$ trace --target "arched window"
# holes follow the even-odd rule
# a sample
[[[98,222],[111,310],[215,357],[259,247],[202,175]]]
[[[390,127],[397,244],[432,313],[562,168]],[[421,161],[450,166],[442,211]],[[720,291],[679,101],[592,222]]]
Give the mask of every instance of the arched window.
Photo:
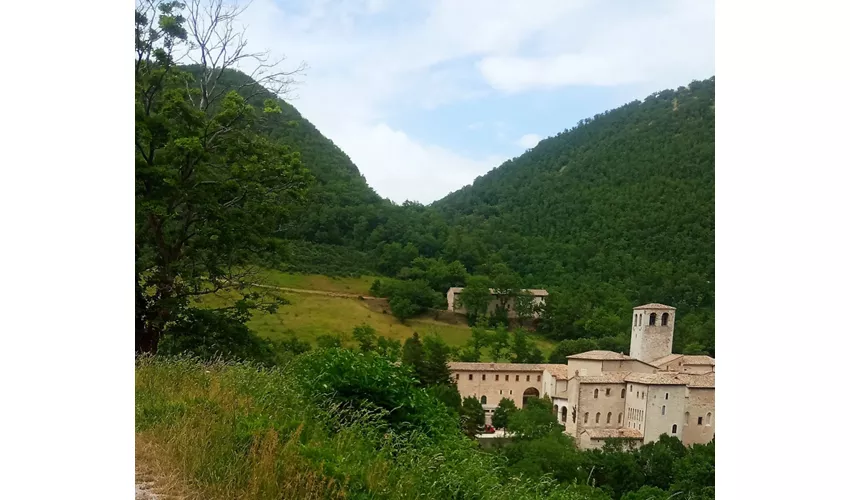
[[[706,425],[711,425],[711,416],[712,416],[710,412],[706,414]]]
[[[595,418],[595,423],[597,423],[597,425],[600,421],[601,413],[599,412],[597,412]]]
[[[638,319],[638,325],[641,326],[642,324],[642,314],[641,314]]]
[[[624,387],[621,391],[621,398],[625,398],[626,392],[625,388]]]
[[[672,427],[672,433],[674,436],[677,432],[677,424],[673,424]]]
[[[661,323],[662,326],[666,326],[668,324],[669,314],[665,312],[665,313],[662,314]]]
[[[599,394],[599,390],[598,389],[594,389],[594,399],[597,399]]]
[[[684,424],[686,426],[690,425],[689,424],[689,412],[686,412],[684,416],[685,419]]]
[[[616,423],[620,424],[622,423],[622,419],[623,415],[624,414],[620,413],[618,415],[618,422]]]
[[[669,399],[669,393],[665,393],[665,400]]]
[[[608,412],[607,416],[606,423],[609,424],[611,423],[612,413],[610,412]]]
[[[567,420],[567,408],[568,407],[564,406],[561,409],[561,420],[562,422],[566,422]]]
[[[558,405],[554,405],[553,408],[553,410],[557,418],[558,412]]]
[[[654,326],[656,322],[656,313],[651,313],[649,319],[649,326]]]
[[[584,423],[586,424],[588,421],[588,416],[589,416],[588,412],[585,412],[584,415]]]
[[[666,407],[664,404],[662,407],[662,411],[661,413],[662,415],[666,415]]]
[[[634,321],[633,325],[636,326],[637,326],[638,320],[638,316],[636,313],[634,317]]]
[[[486,396],[482,396],[481,399],[481,403],[482,405],[487,404],[487,398]]]

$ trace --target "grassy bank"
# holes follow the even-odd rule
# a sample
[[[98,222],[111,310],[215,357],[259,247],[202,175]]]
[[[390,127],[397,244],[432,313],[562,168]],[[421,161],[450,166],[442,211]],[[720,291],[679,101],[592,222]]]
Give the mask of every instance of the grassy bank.
[[[448,419],[445,409],[406,379],[401,369],[388,363],[338,351],[324,352],[284,368],[260,369],[248,363],[220,363],[206,364],[186,359],[140,359],[136,367],[136,437],[138,461],[163,491],[198,499],[439,498],[524,499],[539,498],[588,499],[581,487],[562,487],[547,481],[530,481],[507,477],[495,457],[476,450],[474,443],[463,437]],[[388,424],[379,408],[369,411],[356,408],[342,409],[349,397],[335,400],[333,395],[370,386],[374,400],[405,407],[418,427]],[[351,374],[362,374],[362,380]]]
[[[471,330],[465,323],[453,324],[435,320],[427,315],[402,323],[390,314],[382,312],[388,308],[380,306],[381,301],[367,301],[358,299],[314,294],[279,292],[261,289],[265,293],[272,293],[283,297],[290,303],[280,307],[273,313],[257,311],[247,325],[259,335],[274,340],[280,340],[292,335],[301,340],[314,344],[317,337],[324,335],[338,335],[348,340],[347,345],[354,346],[350,336],[353,326],[365,323],[371,325],[379,335],[402,342],[417,332],[421,335],[434,334],[442,338],[449,346],[461,347],[471,338]],[[366,296],[374,277],[348,277],[336,278],[318,275],[289,274],[277,271],[269,271],[260,278],[262,283],[270,286]],[[233,297],[224,291],[204,298],[205,304],[220,306],[232,303]],[[554,342],[534,334],[531,338],[547,358],[554,347]],[[491,360],[485,348],[483,361]]]

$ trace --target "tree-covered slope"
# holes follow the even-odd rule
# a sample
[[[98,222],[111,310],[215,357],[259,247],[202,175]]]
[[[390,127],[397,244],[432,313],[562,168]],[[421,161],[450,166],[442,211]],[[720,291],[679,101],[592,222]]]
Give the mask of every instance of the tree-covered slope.
[[[313,175],[316,181],[308,195],[308,202],[294,219],[296,223],[281,230],[281,236],[290,239],[301,239],[313,242],[339,245],[348,243],[357,221],[389,202],[380,198],[347,155],[308,120],[302,116],[294,106],[253,83],[249,76],[238,71],[226,70],[218,83],[222,88],[237,89],[255,108],[262,109],[266,99],[275,99],[282,112],[269,116],[264,125],[265,133],[272,139],[291,148],[299,153],[302,163]],[[199,68],[187,65],[187,70],[197,76]]]
[[[563,286],[576,294],[583,289],[590,308],[606,303],[603,291],[613,307],[621,296],[633,305],[639,302],[666,302],[687,312],[713,310],[714,264],[714,78],[674,90],[667,90],[580,122],[576,127],[540,142],[538,146],[481,177],[469,185],[432,205],[471,247],[483,245],[527,279],[528,285]],[[621,310],[610,310],[619,317],[628,325],[628,312]],[[595,298],[589,288],[596,288]]]
[[[470,275],[504,275],[505,266],[518,275],[522,287],[544,287],[553,292],[542,330],[554,338],[609,337],[628,333],[631,306],[647,302],[664,302],[679,308],[675,349],[713,353],[714,221],[714,84],[714,78],[669,90],[587,119],[495,169],[465,187],[426,207],[416,203],[395,204],[378,196],[344,152],[285,101],[277,100],[283,112],[265,121],[267,135],[299,152],[304,166],[317,178],[305,206],[279,234],[283,239],[307,241],[313,260],[310,271],[342,273],[352,265],[335,262],[341,252],[328,250],[327,244],[345,247],[372,258],[372,271],[405,279],[417,256],[447,263],[459,261]],[[251,80],[242,73],[226,72],[222,84],[235,88]],[[249,99],[258,108],[271,95],[263,90]]]

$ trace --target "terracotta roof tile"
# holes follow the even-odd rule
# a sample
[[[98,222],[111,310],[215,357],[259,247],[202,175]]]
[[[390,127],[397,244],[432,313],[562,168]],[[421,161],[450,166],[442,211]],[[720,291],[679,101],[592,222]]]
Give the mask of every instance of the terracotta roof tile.
[[[652,361],[652,365],[657,367],[675,360],[684,355],[681,354],[671,354]]]
[[[705,355],[684,355],[682,361],[683,365],[708,365],[715,366],[715,359],[709,356]]]
[[[639,439],[643,438],[642,432],[636,429],[629,428],[609,429],[598,429],[592,428],[582,431],[587,433],[591,439],[629,438]]]
[[[689,381],[678,376],[681,374],[674,372],[660,372],[651,374],[632,372],[625,379],[625,381],[650,385],[686,385]]]
[[[715,372],[703,374],[687,374],[683,373],[679,374],[679,378],[686,380],[688,387],[695,388],[715,388]]]
[[[650,304],[645,304],[640,306],[634,307],[633,310],[644,309],[670,309],[675,310],[676,308],[674,307],[658,303],[648,303]]]
[[[601,360],[628,360],[635,359],[624,354],[611,351],[601,350],[593,350],[568,356],[566,357],[569,359]]]
[[[626,378],[633,372],[617,371],[612,371],[610,372],[603,372],[599,375],[585,376],[579,376],[577,380],[581,383],[592,384],[619,383],[624,383]]]

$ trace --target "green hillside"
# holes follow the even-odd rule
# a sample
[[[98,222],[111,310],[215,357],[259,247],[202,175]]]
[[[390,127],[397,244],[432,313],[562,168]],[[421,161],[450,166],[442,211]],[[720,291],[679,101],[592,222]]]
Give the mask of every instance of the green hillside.
[[[416,278],[416,269],[458,261],[467,275],[432,286],[436,296],[444,296],[447,286],[465,286],[468,276],[480,275],[491,281],[507,274],[516,287],[545,287],[553,293],[539,330],[554,340],[585,338],[618,337],[622,349],[627,334],[631,307],[646,302],[664,302],[679,308],[675,350],[714,353],[714,77],[676,90],[666,90],[587,119],[480,177],[473,183],[426,207],[413,202],[398,205],[377,196],[349,158],[291,105],[277,98],[282,112],[263,121],[263,133],[293,149],[316,179],[305,202],[275,235],[289,242],[289,250],[275,266],[285,271],[333,275],[380,275],[404,279]],[[224,83],[235,87],[250,80],[243,73],[226,72]],[[272,95],[261,91],[249,99],[256,108]],[[422,307],[440,307],[438,301]]]

